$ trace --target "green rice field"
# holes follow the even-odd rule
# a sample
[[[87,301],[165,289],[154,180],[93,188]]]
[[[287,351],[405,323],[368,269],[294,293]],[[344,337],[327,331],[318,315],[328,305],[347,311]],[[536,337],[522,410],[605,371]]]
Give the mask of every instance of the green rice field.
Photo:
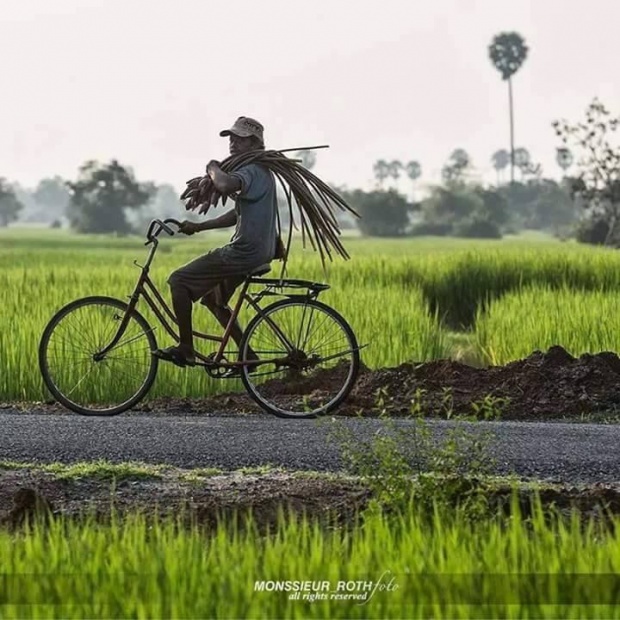
[[[477,346],[489,363],[499,365],[527,356],[535,349],[546,350],[552,345],[561,343],[566,350],[577,356],[586,352],[620,351],[620,291],[576,291],[568,288],[554,289],[548,286],[531,286],[517,292],[512,292],[492,303],[486,313],[480,313],[476,322]]]
[[[615,251],[560,242],[540,236],[510,238],[501,242],[427,238],[390,240],[366,239],[352,236],[344,241],[353,259],[329,264],[324,274],[317,254],[296,244],[289,265],[289,277],[328,282],[332,287],[319,298],[336,309],[351,323],[360,343],[370,345],[363,351],[362,362],[373,368],[396,365],[405,361],[426,361],[451,355],[451,342],[457,330],[469,340],[471,352],[481,362],[501,363],[527,355],[537,349],[560,343],[573,353],[618,350],[617,302],[620,291],[620,255]],[[127,300],[139,272],[132,262],[144,260],[146,253],[142,239],[73,235],[62,231],[9,229],[0,233],[0,336],[0,401],[26,400],[39,401],[47,398],[38,372],[37,347],[44,326],[59,308],[79,297],[101,294]],[[227,234],[203,233],[202,237],[163,239],[150,274],[169,301],[167,275],[202,252],[227,241]],[[233,382],[216,382],[199,369],[179,369],[170,364],[162,364],[149,397],[168,395],[196,397],[241,387]],[[206,309],[196,304],[194,314],[195,327],[203,331],[221,331]],[[162,331],[156,332],[160,347],[172,344],[171,339]],[[155,320],[144,306],[139,308],[153,326]],[[245,310],[242,323],[250,318]]]
[[[303,520],[283,520],[275,533],[261,535],[249,520],[242,528],[224,527],[207,536],[197,529],[175,528],[171,521],[153,525],[137,514],[123,524],[69,523],[56,522],[16,536],[0,530],[0,612],[3,618],[328,618],[619,618],[620,541],[617,526],[614,533],[576,518],[554,519],[535,509],[532,519],[522,520],[516,503],[510,521],[472,521],[457,512],[446,515],[436,511],[431,523],[423,522],[413,509],[399,516],[366,515],[366,524],[351,531],[327,530]],[[294,598],[294,581],[314,584]]]

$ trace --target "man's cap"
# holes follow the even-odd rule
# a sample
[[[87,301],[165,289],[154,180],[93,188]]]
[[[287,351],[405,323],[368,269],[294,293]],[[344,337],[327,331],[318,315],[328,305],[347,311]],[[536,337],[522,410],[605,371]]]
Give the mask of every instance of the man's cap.
[[[237,119],[231,128],[220,131],[220,136],[224,137],[233,134],[242,137],[247,137],[254,136],[258,138],[263,145],[264,141],[263,134],[264,129],[263,125],[255,119],[248,117],[242,116],[237,118]]]

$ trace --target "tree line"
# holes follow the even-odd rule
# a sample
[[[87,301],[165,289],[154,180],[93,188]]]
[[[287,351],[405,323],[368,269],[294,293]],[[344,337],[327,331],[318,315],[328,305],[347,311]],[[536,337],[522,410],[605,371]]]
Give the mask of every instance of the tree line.
[[[472,159],[464,148],[453,149],[442,169],[442,183],[431,186],[425,199],[415,200],[423,166],[416,160],[378,159],[372,167],[377,186],[372,190],[337,188],[362,217],[356,223],[364,235],[393,236],[429,234],[500,238],[503,234],[526,228],[549,230],[563,236],[574,235],[581,241],[620,247],[620,150],[614,138],[620,122],[600,101],[594,99],[587,109],[585,120],[574,123],[561,119],[551,124],[562,143],[556,150],[556,162],[562,170],[562,181],[544,178],[540,164],[534,162],[527,148],[515,147],[515,115],[513,101],[513,80],[529,56],[529,48],[520,33],[504,32],[494,36],[487,50],[490,61],[508,87],[509,148],[500,148],[492,154],[491,161],[496,173],[495,186],[485,186],[476,180]],[[59,225],[62,217],[78,232],[113,232],[123,234],[142,229],[146,220],[159,216],[184,214],[176,191],[170,186],[138,181],[131,168],[113,160],[107,163],[88,161],[81,166],[76,181],[66,181],[58,177],[43,179],[32,192],[0,178],[0,227],[16,221],[24,210],[31,217],[53,218],[52,225]],[[293,156],[310,169],[316,164],[316,153],[301,150]],[[412,200],[398,191],[398,182],[403,172],[409,180]],[[342,227],[355,225],[350,219],[340,218]],[[385,187],[388,179],[397,187]],[[520,178],[515,180],[515,170],[520,171]],[[504,179],[507,168],[510,173],[509,180]]]
[[[620,151],[611,144],[611,135],[617,130],[619,122],[597,99],[587,108],[585,121],[571,124],[566,121],[554,121],[553,127],[562,144],[556,150],[556,162],[565,175],[561,182],[543,177],[540,165],[534,164],[528,151],[522,147],[514,150],[516,168],[522,173],[519,180],[503,182],[501,173],[510,161],[507,151],[499,150],[490,157],[498,173],[495,186],[485,186],[477,180],[472,159],[465,149],[453,149],[442,169],[442,183],[431,186],[424,200],[410,200],[397,189],[383,187],[387,178],[397,181],[404,170],[413,187],[422,175],[422,165],[414,159],[403,165],[397,160],[378,160],[372,166],[377,185],[373,191],[335,187],[362,216],[359,220],[340,219],[342,227],[358,226],[362,234],[372,236],[441,235],[500,238],[503,234],[525,229],[546,230],[568,236],[572,228],[580,241],[620,246]],[[77,232],[126,234],[143,231],[147,222],[154,217],[171,216],[196,217],[186,213],[175,189],[171,186],[137,180],[131,168],[113,160],[105,164],[90,160],[81,165],[76,180],[66,181],[57,176],[41,180],[31,192],[0,179],[0,226],[17,220],[25,202],[31,212],[56,226],[62,217]],[[303,151],[293,155],[310,169],[316,164],[316,153]],[[568,174],[576,159],[570,145],[582,155],[574,175]]]

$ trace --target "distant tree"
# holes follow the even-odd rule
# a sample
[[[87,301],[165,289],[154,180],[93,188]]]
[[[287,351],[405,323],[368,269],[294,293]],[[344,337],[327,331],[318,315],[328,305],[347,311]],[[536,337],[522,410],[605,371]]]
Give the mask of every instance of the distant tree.
[[[45,178],[40,181],[33,193],[33,197],[41,211],[45,212],[50,220],[55,220],[64,215],[70,201],[71,196],[65,181],[60,176],[55,176],[51,178]]]
[[[432,188],[430,194],[421,204],[425,222],[436,224],[448,224],[452,226],[456,223],[469,217],[476,211],[481,211],[484,205],[481,197],[469,187],[463,185],[449,185],[443,186],[436,186]]]
[[[534,163],[529,152],[526,148],[521,147],[514,150],[514,161],[515,165],[520,171],[522,181],[528,177],[533,177],[540,178],[542,175],[542,166],[538,163]]]
[[[585,121],[571,124],[564,120],[554,121],[552,125],[564,144],[572,143],[580,156],[578,174],[570,180],[571,195],[581,203],[586,211],[586,217],[600,228],[606,227],[604,245],[620,246],[620,231],[618,226],[620,218],[620,148],[612,136],[617,130],[620,124],[620,117],[611,115],[609,111],[596,97],[587,108]]]
[[[373,164],[373,172],[376,180],[381,188],[385,180],[390,174],[390,167],[387,161],[380,159]]]
[[[396,186],[399,178],[400,177],[400,173],[403,168],[403,164],[398,160],[393,160],[388,163],[389,176],[393,179]]]
[[[514,168],[515,164],[514,157],[514,119],[512,85],[512,76],[516,73],[526,60],[529,50],[522,36],[515,32],[503,32],[494,37],[488,49],[489,56],[496,69],[501,73],[502,80],[508,80],[509,100],[510,126],[510,152],[511,174],[511,182],[514,182]]]
[[[8,182],[4,178],[0,177],[0,227],[5,227],[18,219],[18,214],[23,207],[22,203],[18,199],[13,189]]]
[[[553,231],[570,226],[577,221],[577,211],[568,191],[564,186],[551,179],[541,178],[533,178],[525,182],[515,182],[501,188],[501,192],[510,206],[510,210],[513,225],[518,228]]]
[[[430,195],[422,203],[423,222],[413,229],[414,234],[423,234],[419,231],[424,231],[428,234],[438,234],[468,237],[491,238],[501,238],[501,227],[510,219],[506,200],[503,195],[494,189],[486,189],[480,186],[461,183],[450,183],[443,186],[437,186],[432,189]]]
[[[508,223],[509,219],[508,204],[506,198],[494,188],[488,189],[478,186],[473,190],[482,200],[481,208],[478,209],[477,216],[479,220],[489,222],[499,228]]]
[[[466,171],[471,165],[471,159],[468,153],[464,149],[458,148],[452,152],[447,162],[442,169],[442,177],[445,183],[456,183],[464,181]]]
[[[573,155],[570,149],[566,147],[558,147],[556,150],[556,161],[559,167],[563,170],[564,174],[566,174],[566,172],[571,166],[573,162]]]
[[[316,162],[316,153],[311,150],[299,150],[294,153],[294,158],[303,160],[301,163],[306,169],[311,170],[315,166]]]
[[[408,177],[411,181],[415,183],[415,182],[421,175],[422,169],[421,171],[421,166],[418,161],[412,160],[405,165],[405,169]]]
[[[147,203],[154,194],[155,186],[151,183],[141,183],[136,180],[131,169],[123,167],[116,159],[105,165],[91,160],[80,166],[77,182],[67,182],[71,195],[68,213],[71,226],[79,232],[88,233],[109,233],[113,232],[124,234],[131,232],[131,227],[125,214],[125,209],[136,209]]]
[[[356,221],[361,233],[367,236],[396,237],[405,234],[410,222],[408,213],[414,208],[403,195],[391,189],[386,191],[382,190],[367,192],[360,190],[342,193],[343,198],[359,213],[360,219]]]
[[[420,163],[414,160],[410,160],[404,167],[407,175],[411,182],[415,186],[416,181],[420,178],[422,171]]]
[[[497,184],[499,187],[500,181],[500,173],[509,165],[510,161],[510,154],[504,149],[500,149],[493,154],[491,159],[494,167],[496,171],[497,179]]]
[[[521,147],[514,150],[514,164],[521,172],[522,177],[526,174],[531,162],[531,157],[529,151],[526,149]]]

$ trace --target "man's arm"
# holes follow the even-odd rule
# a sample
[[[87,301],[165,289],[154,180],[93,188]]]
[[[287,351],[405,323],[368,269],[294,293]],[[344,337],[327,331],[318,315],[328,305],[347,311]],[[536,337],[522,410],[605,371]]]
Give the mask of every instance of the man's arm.
[[[213,183],[216,189],[223,195],[227,196],[240,190],[241,188],[241,182],[239,178],[230,175],[223,171],[216,160],[211,160],[207,166],[206,171]]]
[[[214,229],[225,228],[233,226],[237,223],[237,215],[234,209],[231,210],[220,216],[197,224],[199,231],[202,231]]]
[[[237,221],[237,216],[236,211],[232,210],[219,217],[199,223],[187,220],[180,223],[179,230],[182,234],[190,235],[207,230],[230,227],[235,225]]]

